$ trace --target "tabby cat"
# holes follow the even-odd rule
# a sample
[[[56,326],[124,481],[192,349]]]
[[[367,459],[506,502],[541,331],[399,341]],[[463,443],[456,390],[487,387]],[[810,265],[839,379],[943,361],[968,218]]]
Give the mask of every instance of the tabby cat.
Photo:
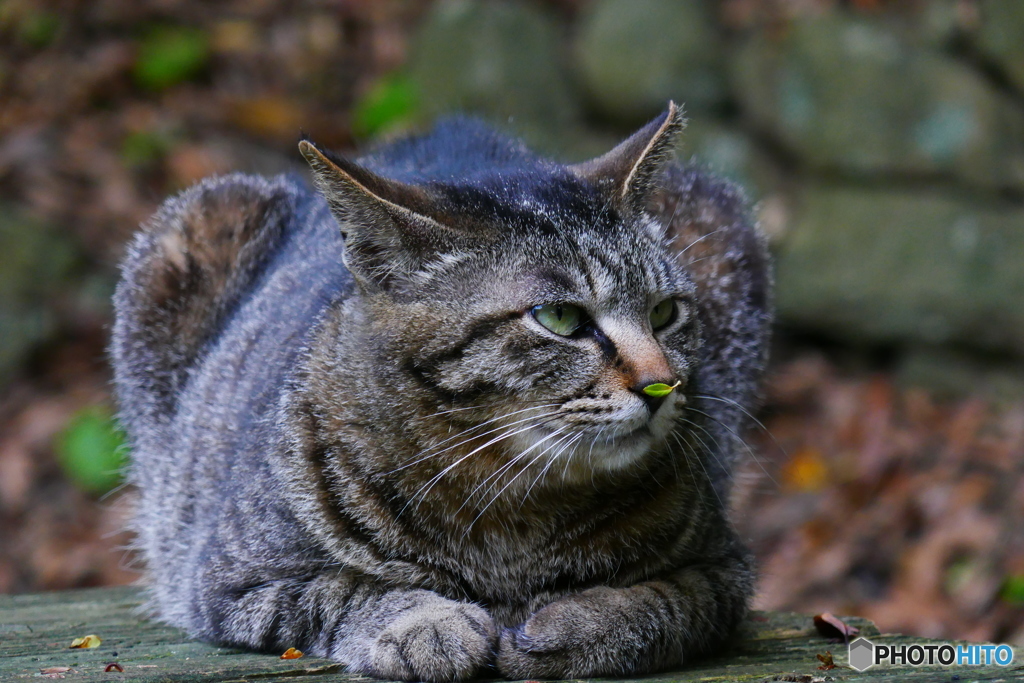
[[[396,141],[353,162],[301,141],[318,193],[296,178],[235,175],[210,179],[167,201],[130,245],[117,295],[112,351],[121,414],[134,454],[129,477],[141,494],[134,528],[148,569],[149,601],[158,618],[212,643],[276,652],[292,647],[342,662],[351,670],[386,679],[445,681],[495,674],[514,679],[632,675],[672,667],[719,647],[744,615],[753,584],[752,562],[725,517],[731,468],[744,449],[741,436],[764,363],[770,312],[770,274],[765,247],[736,188],[669,157],[685,119],[673,106],[607,154],[576,166],[550,162],[472,119],[450,119],[423,136]]]

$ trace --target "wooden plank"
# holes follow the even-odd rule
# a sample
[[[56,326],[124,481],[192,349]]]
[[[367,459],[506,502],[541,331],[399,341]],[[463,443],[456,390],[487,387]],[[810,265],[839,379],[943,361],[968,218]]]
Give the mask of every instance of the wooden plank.
[[[345,673],[341,666],[316,658],[281,660],[278,656],[214,647],[191,641],[179,630],[163,626],[140,615],[138,589],[114,588],[15,596],[0,596],[0,681],[47,679],[40,672],[51,667],[71,667],[71,671],[49,675],[72,681],[176,682],[234,681],[283,682],[307,678],[326,683],[368,681],[366,677]],[[859,674],[846,666],[846,645],[831,643],[818,635],[809,616],[789,613],[753,613],[728,654],[697,662],[683,670],[640,678],[650,683],[738,681],[852,681],[906,680],[920,682],[1024,680],[1024,660],[1017,649],[1011,667],[875,667]],[[905,644],[932,641],[897,635],[881,635],[869,621],[854,618],[846,620],[877,644]],[[99,648],[87,650],[68,649],[73,637],[95,634],[103,640]],[[819,670],[816,655],[830,649],[840,667],[829,671]],[[109,662],[119,663],[124,673],[103,671]]]

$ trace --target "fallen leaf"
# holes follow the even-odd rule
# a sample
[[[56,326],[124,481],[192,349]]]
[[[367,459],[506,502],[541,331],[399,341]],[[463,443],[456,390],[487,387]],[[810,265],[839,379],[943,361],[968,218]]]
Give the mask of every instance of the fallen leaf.
[[[826,638],[840,639],[848,643],[850,637],[858,634],[860,629],[848,625],[837,617],[830,613],[826,612],[813,617],[814,624],[820,635]]]
[[[831,670],[836,668],[833,658],[830,651],[826,651],[825,655],[819,654],[816,655],[817,659],[822,662],[822,665],[817,668],[820,670]]]
[[[252,22],[241,20],[224,20],[213,26],[210,39],[211,47],[217,52],[239,54],[251,54],[258,50],[260,45],[260,36],[257,28]]]
[[[107,672],[116,672],[123,673],[124,671],[123,667],[119,663],[115,662],[112,662],[107,664],[104,671]]]
[[[75,638],[70,645],[70,649],[90,649],[98,647],[102,641],[98,636],[90,634],[79,638]]]
[[[280,657],[281,659],[286,660],[297,659],[303,657],[304,653],[301,651],[293,647],[286,650]]]
[[[805,447],[796,452],[783,467],[782,472],[783,483],[790,490],[805,492],[813,492],[820,491],[829,481],[829,468],[822,453],[815,448]]]
[[[296,101],[283,97],[264,96],[251,99],[238,100],[229,107],[231,121],[237,126],[250,133],[260,136],[274,137],[293,136],[295,131],[301,128],[307,117]]]

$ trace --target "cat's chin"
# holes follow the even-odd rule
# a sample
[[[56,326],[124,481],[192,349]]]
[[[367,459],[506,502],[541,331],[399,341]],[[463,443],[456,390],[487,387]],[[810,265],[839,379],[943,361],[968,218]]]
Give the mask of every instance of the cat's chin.
[[[593,441],[593,450],[588,443],[586,447],[586,460],[583,464],[589,469],[610,471],[625,468],[642,459],[651,449],[657,439],[649,426],[644,426],[632,432],[609,438],[598,438]]]

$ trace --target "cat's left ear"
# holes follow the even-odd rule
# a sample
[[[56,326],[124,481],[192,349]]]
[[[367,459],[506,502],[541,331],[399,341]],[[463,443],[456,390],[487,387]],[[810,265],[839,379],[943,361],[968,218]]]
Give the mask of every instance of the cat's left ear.
[[[323,195],[340,226],[345,245],[345,264],[361,284],[372,289],[387,289],[395,280],[415,274],[440,255],[458,250],[465,237],[444,225],[431,215],[437,213],[437,200],[423,188],[406,184],[380,176],[357,164],[320,148],[307,139],[299,143],[300,151],[313,170],[315,186]]]
[[[679,134],[685,127],[686,121],[682,111],[675,103],[670,101],[667,111],[653,120],[609,152],[597,158],[568,167],[572,172],[600,188],[607,194],[609,199],[624,216],[634,216],[645,209],[651,196],[658,188],[658,181],[665,166],[672,158],[673,149]]]

